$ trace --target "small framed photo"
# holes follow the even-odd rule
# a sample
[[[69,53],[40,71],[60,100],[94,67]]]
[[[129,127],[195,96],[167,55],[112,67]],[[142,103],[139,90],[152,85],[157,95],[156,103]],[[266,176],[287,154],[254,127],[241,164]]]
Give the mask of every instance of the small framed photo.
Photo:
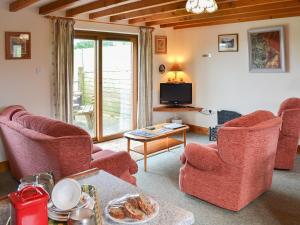
[[[221,52],[238,52],[239,42],[238,38],[238,34],[223,34],[218,36],[218,51]]]
[[[249,68],[250,72],[257,73],[282,73],[286,72],[285,47],[285,31],[284,26],[275,26],[277,27],[260,28],[256,29],[252,29],[248,31],[249,55]]]
[[[167,54],[167,36],[155,36],[155,53],[158,54]]]
[[[6,57],[4,57],[8,60],[17,59],[31,59],[31,33],[27,32],[5,32],[5,53]]]

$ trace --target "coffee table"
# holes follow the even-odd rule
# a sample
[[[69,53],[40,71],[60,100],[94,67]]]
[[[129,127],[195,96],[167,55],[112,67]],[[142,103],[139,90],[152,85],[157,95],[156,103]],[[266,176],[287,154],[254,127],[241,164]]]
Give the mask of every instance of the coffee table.
[[[168,151],[173,147],[183,144],[185,148],[186,144],[186,133],[189,128],[186,124],[182,127],[177,129],[171,130],[169,132],[163,133],[158,134],[159,131],[163,128],[166,123],[162,123],[164,124],[159,124],[154,126],[155,130],[150,130],[145,128],[141,129],[150,133],[156,134],[156,135],[157,136],[148,138],[146,137],[138,136],[134,135],[129,132],[125,133],[124,136],[127,140],[127,148],[128,152],[133,151],[137,153],[142,154],[144,157],[144,170],[146,173],[147,169],[147,157],[150,155],[167,149]],[[131,141],[135,141],[143,143],[142,145],[132,148],[131,147]],[[183,136],[183,140],[179,140],[171,137],[177,134],[182,134]]]
[[[82,173],[71,177],[77,180],[82,184],[87,184],[94,185],[98,191],[100,202],[100,206],[102,210],[103,220],[103,225],[118,225],[112,221],[104,215],[104,209],[108,202],[116,198],[122,197],[126,194],[133,194],[142,193],[147,194],[137,187],[130,184],[114,176],[103,171],[99,171],[98,169],[93,169],[93,170]],[[194,224],[194,215],[190,212],[166,202],[160,198],[156,196],[150,196],[158,202],[160,207],[158,215],[151,221],[144,225],[190,225]],[[7,220],[9,216],[9,203],[7,198],[3,198],[2,201],[0,198],[0,224],[5,225]]]

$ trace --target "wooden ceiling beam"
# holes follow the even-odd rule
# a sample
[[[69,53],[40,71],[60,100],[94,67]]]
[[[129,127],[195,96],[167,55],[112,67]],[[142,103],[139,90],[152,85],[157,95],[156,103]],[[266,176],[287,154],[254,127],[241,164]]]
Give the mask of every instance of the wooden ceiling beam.
[[[141,17],[130,19],[128,21],[129,24],[134,24],[147,22],[159,20],[166,19],[170,18],[184,16],[192,14],[188,12],[187,12],[185,8],[186,4],[186,0],[185,3],[181,5],[182,7],[174,11],[166,12],[160,14],[148,15],[150,16],[145,15]],[[217,0],[218,5],[223,4],[229,4],[232,2],[237,1],[235,0]]]
[[[193,21],[200,22],[198,21],[212,19],[217,18],[215,19],[226,17],[237,17],[237,18],[242,15],[257,14],[263,13],[267,11],[272,11],[272,9],[275,13],[279,12],[283,12],[292,8],[296,7],[300,7],[300,1],[298,0],[290,0],[285,2],[280,2],[266,5],[252,6],[221,11],[217,12],[213,14],[209,14],[193,15],[185,17],[173,19],[169,19],[169,20],[164,22],[166,22],[166,24],[162,24],[159,26],[163,28],[168,27],[172,27],[180,25],[184,25],[193,23]]]
[[[40,0],[16,0],[11,3],[10,3],[9,7],[9,11],[11,12],[15,12],[27,7],[39,1]]]
[[[231,24],[235,23],[246,22],[255,21],[272,19],[285,18],[289,17],[300,16],[300,11],[296,11],[294,12],[287,12],[276,14],[267,14],[260,16],[240,17],[242,18],[236,19],[229,19],[220,21],[208,22],[202,23],[188,24],[190,25],[175,26],[174,29],[184,29],[197,27],[210,26],[227,24]]]
[[[242,8],[252,6],[258,6],[265,5],[273,3],[285,2],[290,0],[238,0],[240,1],[228,2],[221,2],[218,4],[219,8],[217,12],[210,14],[209,13],[205,14],[199,14],[202,15],[212,15],[220,12],[224,10],[229,10],[238,8]],[[194,14],[189,13],[184,9],[177,11],[160,15],[161,18],[159,18],[159,15],[155,15],[144,18],[144,19],[150,27],[151,26],[163,24],[167,23],[174,22],[174,20],[168,20],[170,19],[178,17],[183,17],[181,18],[192,16],[199,16]],[[141,22],[138,19],[134,21],[129,21],[130,23],[134,22]]]
[[[52,12],[68,7],[74,3],[78,2],[80,0],[56,0],[56,1],[48,3],[49,4],[44,5],[39,8],[39,14],[44,15],[46,15]]]
[[[171,2],[178,2],[182,0],[139,0],[141,1],[134,2],[111,8],[105,10],[99,11],[89,14],[89,18],[92,19],[94,19],[102,17],[111,16],[123,13],[134,11],[141,9],[145,9],[146,8],[155,6],[160,5],[164,5]]]
[[[129,19],[133,18],[144,17],[144,16],[154,14],[159,15],[159,13],[161,13],[173,11],[184,8],[186,4],[186,0],[178,2],[177,2],[161,6],[159,6],[148,8],[141,10],[130,12],[119,14],[120,15],[111,16],[110,19],[111,22],[115,22],[121,20]]]
[[[275,4],[270,5],[267,7],[264,5],[258,6],[254,6],[243,8],[229,10],[225,12],[219,12],[214,14],[208,15],[197,15],[197,17],[193,17],[193,19],[189,18],[190,19],[187,18],[182,21],[178,21],[173,23],[169,23],[160,25],[161,28],[171,27],[190,24],[194,23],[198,23],[202,21],[210,21],[208,20],[215,21],[225,19],[239,19],[240,17],[261,16],[262,16],[267,13],[276,13],[287,12],[291,10],[299,8],[300,10],[300,1],[298,0],[290,0],[292,1],[282,2]]]
[[[120,3],[128,1],[129,0],[99,0],[95,1],[70,9],[66,11],[66,16],[69,17],[73,17],[79,14],[84,13],[95,10],[110,6]]]
[[[134,24],[147,22],[151,22],[160,20],[167,19],[171,18],[184,16],[191,15],[191,13],[187,12],[185,8],[183,9],[179,9],[175,11],[163,13],[161,14],[146,16],[137,18],[129,19],[128,22],[130,24]]]

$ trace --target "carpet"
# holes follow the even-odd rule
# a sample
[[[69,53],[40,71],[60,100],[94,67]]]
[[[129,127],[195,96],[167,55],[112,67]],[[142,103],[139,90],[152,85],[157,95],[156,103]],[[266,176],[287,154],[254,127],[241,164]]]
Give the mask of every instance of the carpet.
[[[181,167],[179,157],[183,151],[183,147],[152,157],[148,159],[148,171],[146,174],[143,169],[143,161],[138,161],[139,171],[137,175],[138,186],[147,192],[152,195],[157,196],[178,206],[186,209],[194,213],[196,225],[300,225],[300,156],[298,156],[295,169],[292,171],[284,171],[274,170],[273,184],[271,189],[239,212],[233,212],[223,209],[201,200],[180,192],[178,185],[179,168]],[[190,134],[188,136],[188,142],[208,143],[208,137]]]

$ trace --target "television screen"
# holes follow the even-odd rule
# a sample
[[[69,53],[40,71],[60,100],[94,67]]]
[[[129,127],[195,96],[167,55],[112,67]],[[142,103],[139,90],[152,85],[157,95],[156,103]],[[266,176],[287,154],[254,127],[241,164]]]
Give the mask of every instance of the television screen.
[[[160,104],[173,105],[188,104],[192,104],[192,84],[190,83],[181,83],[177,84],[171,83],[161,83],[160,86]]]

